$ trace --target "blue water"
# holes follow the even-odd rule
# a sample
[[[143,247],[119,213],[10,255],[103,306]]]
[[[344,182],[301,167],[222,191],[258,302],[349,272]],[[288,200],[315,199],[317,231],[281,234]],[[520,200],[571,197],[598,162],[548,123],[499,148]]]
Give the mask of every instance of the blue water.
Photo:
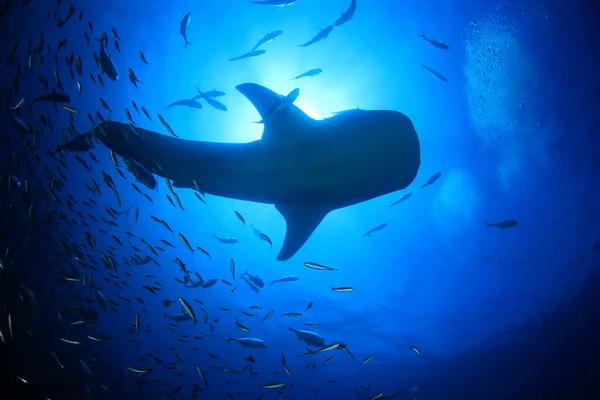
[[[578,2],[470,2],[359,0],[354,19],[334,29],[325,41],[299,47],[338,18],[350,0],[301,0],[287,7],[255,6],[244,0],[179,2],[72,1],[76,12],[62,28],[55,25],[68,14],[68,2],[13,1],[0,21],[2,43],[2,158],[0,248],[2,382],[11,398],[54,399],[222,399],[439,399],[598,399],[598,332],[600,205],[598,179],[598,34],[593,6]],[[120,178],[105,146],[98,144],[90,152],[49,155],[69,135],[70,112],[46,102],[27,107],[32,98],[48,92],[37,78],[43,76],[53,88],[55,68],[75,110],[72,127],[79,133],[89,132],[98,110],[104,118],[127,123],[126,106],[138,127],[170,135],[155,116],[160,113],[180,138],[225,143],[250,142],[262,136],[261,115],[234,87],[247,82],[260,84],[284,96],[299,87],[295,105],[317,121],[345,109],[398,110],[412,119],[421,143],[421,167],[409,188],[330,213],[290,261],[275,261],[286,232],[286,221],[273,206],[207,195],[203,205],[190,189],[175,189],[185,210],[168,203],[166,181],[160,177],[155,191],[136,183],[153,203],[132,189],[133,175],[121,167],[127,180]],[[88,76],[101,74],[91,54],[100,50],[96,38],[107,32],[108,49],[121,75],[116,82],[103,75],[104,88]],[[348,347],[300,357],[308,348],[288,328],[314,330],[329,344],[342,343]],[[229,111],[216,110],[204,101],[202,110],[167,105],[198,94],[197,89],[225,91],[220,100]],[[260,57],[228,61],[251,50],[266,32],[283,30]],[[212,288],[185,288],[176,257],[184,263],[192,279],[220,279]],[[198,321],[173,324],[162,315],[181,313],[180,296],[192,306]],[[222,339],[254,336],[268,344],[265,349],[250,349]],[[71,79],[65,58],[79,53],[84,73]],[[246,270],[266,282],[257,294],[238,276]],[[14,114],[41,135],[20,134],[9,120]],[[180,20],[191,11],[187,49],[179,32]],[[418,36],[422,32],[451,46],[448,50],[437,49]],[[177,236],[178,232],[211,255],[188,251]],[[103,181],[102,170],[114,179],[122,206]],[[155,260],[141,267],[126,264],[135,253]],[[519,225],[508,229],[486,228],[486,224],[515,219]],[[100,254],[114,254],[117,271],[105,269]],[[308,269],[303,263],[312,261],[338,270],[334,272]],[[294,81],[289,79],[318,67],[323,73]],[[113,305],[104,310],[95,293],[98,288]],[[153,121],[134,111],[130,101],[147,109]],[[238,238],[236,244],[220,244],[212,235]],[[130,66],[141,82],[138,89],[127,79]],[[422,63],[445,75],[447,83],[433,77]],[[156,257],[141,240],[166,249]],[[298,277],[298,281],[269,284],[284,275]],[[421,187],[436,172],[443,174],[433,185]],[[407,201],[388,207],[402,194],[413,193]],[[173,233],[151,219],[151,215],[167,221]],[[113,219],[104,210],[108,207],[125,212]],[[364,238],[365,232],[386,222],[387,227]],[[94,177],[102,194],[88,191]],[[253,226],[272,240],[272,247],[254,231]],[[335,292],[331,287],[354,287],[353,292]],[[54,61],[60,38],[68,40]],[[42,34],[45,45],[41,54],[35,50]],[[90,46],[83,38],[93,23]],[[51,120],[52,129],[40,121],[41,114]],[[82,158],[93,170],[85,170],[75,156]],[[286,384],[282,388],[264,389],[270,383]],[[8,110],[25,97],[25,103],[15,111]],[[117,52],[112,27],[120,36]],[[85,235],[94,235],[95,251]],[[113,111],[103,110],[99,96]],[[83,317],[81,307],[96,315]],[[251,330],[242,333],[235,321]],[[151,65],[141,62],[140,50]],[[291,375],[282,366],[282,353]]]

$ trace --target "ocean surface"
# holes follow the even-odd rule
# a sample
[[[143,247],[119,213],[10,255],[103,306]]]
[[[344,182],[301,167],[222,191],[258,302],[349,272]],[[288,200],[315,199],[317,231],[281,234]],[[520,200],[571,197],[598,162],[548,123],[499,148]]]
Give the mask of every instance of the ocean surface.
[[[0,388],[2,399],[301,399],[489,400],[600,399],[600,200],[600,95],[600,11],[592,1],[297,0],[162,1],[0,0]]]

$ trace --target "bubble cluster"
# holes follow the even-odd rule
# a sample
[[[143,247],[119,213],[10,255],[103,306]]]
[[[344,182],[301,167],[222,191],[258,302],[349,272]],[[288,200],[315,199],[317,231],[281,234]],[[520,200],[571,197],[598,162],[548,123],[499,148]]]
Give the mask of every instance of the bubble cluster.
[[[516,38],[516,31],[504,21],[491,18],[474,26],[466,33],[465,46],[465,63],[464,70],[466,99],[470,121],[475,131],[487,147],[505,147],[514,138],[524,134],[521,124],[527,125],[527,107],[530,103],[535,92],[535,74]]]

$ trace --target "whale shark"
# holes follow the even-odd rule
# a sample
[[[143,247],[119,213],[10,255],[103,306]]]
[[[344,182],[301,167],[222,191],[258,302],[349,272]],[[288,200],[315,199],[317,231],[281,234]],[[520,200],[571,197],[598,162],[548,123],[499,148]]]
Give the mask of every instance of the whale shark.
[[[261,139],[244,143],[226,143],[199,141],[173,137],[114,121],[106,121],[97,125],[89,132],[63,145],[63,149],[84,150],[94,137],[125,159],[131,159],[154,174],[171,180],[173,187],[201,190],[209,194],[228,198],[274,205],[286,222],[286,234],[276,260],[285,261],[294,256],[330,212],[404,189],[410,185],[416,177],[421,161],[419,137],[410,118],[398,111],[384,110],[349,110],[321,120],[314,120],[292,103],[283,108],[278,106],[287,98],[257,84],[245,83],[236,87],[254,106],[264,121],[264,129]]]

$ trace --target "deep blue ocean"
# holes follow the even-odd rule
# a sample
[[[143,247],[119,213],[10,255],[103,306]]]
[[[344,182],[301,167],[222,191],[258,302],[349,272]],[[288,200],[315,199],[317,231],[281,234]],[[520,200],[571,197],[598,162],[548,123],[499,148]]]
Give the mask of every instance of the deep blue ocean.
[[[0,395],[2,399],[294,399],[495,400],[600,399],[600,137],[600,29],[599,5],[583,0],[464,1],[412,0],[229,0],[162,1],[0,0]]]

